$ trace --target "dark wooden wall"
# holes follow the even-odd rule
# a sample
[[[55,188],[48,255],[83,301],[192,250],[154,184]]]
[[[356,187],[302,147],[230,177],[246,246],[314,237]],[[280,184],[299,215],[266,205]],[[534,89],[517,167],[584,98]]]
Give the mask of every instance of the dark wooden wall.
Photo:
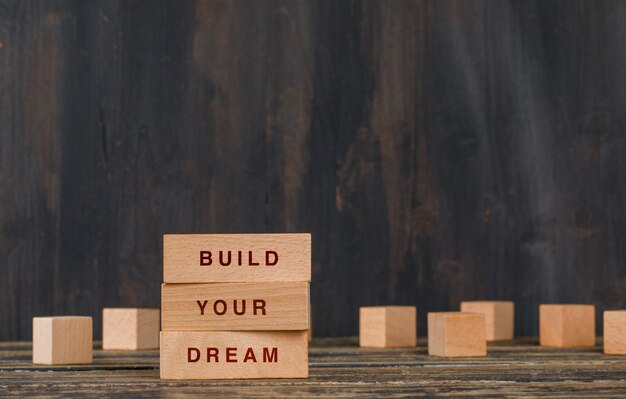
[[[419,332],[425,334],[425,311],[457,309],[460,299],[515,299],[518,334],[537,335],[539,302],[594,302],[600,310],[626,307],[626,1],[195,1],[0,1],[0,339],[30,339],[32,315],[93,314],[98,337],[102,306],[159,306],[161,279],[161,237],[162,233],[312,231],[314,242],[313,301],[315,334],[321,336],[356,335],[359,305],[416,304],[420,313]]]

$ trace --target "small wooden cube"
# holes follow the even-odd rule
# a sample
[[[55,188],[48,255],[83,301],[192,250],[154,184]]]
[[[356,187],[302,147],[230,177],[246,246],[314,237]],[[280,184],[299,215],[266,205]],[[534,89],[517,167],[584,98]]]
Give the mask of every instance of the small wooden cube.
[[[514,303],[510,301],[462,301],[460,307],[461,312],[481,313],[485,315],[486,329],[486,337],[488,342],[495,341],[512,340],[514,337]]]
[[[430,312],[428,315],[428,351],[430,356],[449,357],[469,357],[486,356],[486,328],[485,315],[481,313],[457,312]]]
[[[360,347],[384,348],[401,347],[415,347],[417,338],[416,328],[417,324],[416,319],[416,307],[412,306],[383,306],[379,307],[360,307]]]
[[[626,310],[615,310],[613,311],[605,311],[603,316],[604,320],[604,353],[609,354],[622,355],[626,355]]]
[[[91,317],[69,316],[63,317],[33,317],[33,364],[40,364],[58,365],[62,364],[87,364],[92,363],[93,343],[93,323]]]
[[[102,346],[104,350],[131,350],[154,349],[159,348],[159,342],[160,320],[159,309],[141,308],[105,308],[103,311],[103,321]]]
[[[542,304],[539,309],[540,313],[540,346],[563,347],[586,347],[595,346],[595,306],[583,304]]]

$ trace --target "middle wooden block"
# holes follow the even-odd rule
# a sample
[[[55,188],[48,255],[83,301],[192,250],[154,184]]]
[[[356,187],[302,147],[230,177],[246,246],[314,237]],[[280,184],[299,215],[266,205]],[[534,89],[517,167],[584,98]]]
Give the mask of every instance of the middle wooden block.
[[[210,283],[188,284],[162,284],[162,331],[203,331],[218,330],[237,331],[270,330],[307,330],[309,326],[309,282],[269,282],[265,283]]]

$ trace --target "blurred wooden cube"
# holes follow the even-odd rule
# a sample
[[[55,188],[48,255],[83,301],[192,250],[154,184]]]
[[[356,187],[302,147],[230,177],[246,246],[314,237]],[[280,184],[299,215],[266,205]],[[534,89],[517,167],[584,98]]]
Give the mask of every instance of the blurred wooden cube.
[[[514,337],[514,303],[511,301],[462,301],[460,307],[461,312],[466,312],[481,313],[485,315],[486,329],[486,338],[488,342],[495,341],[512,340]]]
[[[430,356],[449,357],[469,357],[486,356],[486,328],[485,315],[481,313],[455,312],[430,312],[428,315],[428,351]]]
[[[416,327],[416,307],[412,306],[383,306],[379,307],[360,307],[360,347],[367,347],[384,348],[401,347],[415,347],[417,338]]]
[[[604,353],[609,354],[626,355],[626,310],[615,310],[611,311],[605,311],[603,316],[604,322]]]
[[[40,364],[59,365],[64,364],[87,364],[92,363],[93,343],[93,323],[91,317],[71,316],[65,316],[61,317],[33,317],[33,364]]]
[[[159,348],[160,315],[159,309],[141,308],[105,308],[103,311],[103,321],[102,346],[104,350],[131,350],[154,349]]]
[[[595,346],[595,306],[583,304],[542,304],[539,309],[540,313],[540,346],[565,347],[586,347]]]

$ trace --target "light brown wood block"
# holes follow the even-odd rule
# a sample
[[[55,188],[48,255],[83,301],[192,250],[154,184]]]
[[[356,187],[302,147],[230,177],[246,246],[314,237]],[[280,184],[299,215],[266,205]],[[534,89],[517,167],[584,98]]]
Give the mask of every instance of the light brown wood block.
[[[595,306],[583,304],[542,304],[539,309],[540,313],[540,346],[563,347],[588,347],[595,346]]]
[[[309,282],[269,282],[265,283],[211,283],[189,284],[162,284],[162,331],[196,331],[219,330],[239,331],[260,330],[307,330],[309,326]]]
[[[603,315],[604,329],[604,353],[618,355],[626,355],[626,310],[614,310],[610,311],[605,311]]]
[[[512,340],[514,337],[514,303],[511,301],[462,301],[460,308],[461,312],[481,313],[485,315],[486,329],[486,337],[488,342],[495,341]]]
[[[471,357],[486,356],[486,328],[485,315],[481,313],[457,312],[430,312],[428,315],[428,352],[430,356],[447,357]]]
[[[163,275],[165,283],[233,282],[311,281],[311,235],[307,233],[295,233],[293,234],[203,234],[163,235]]]
[[[102,346],[104,350],[132,350],[155,349],[159,348],[160,314],[160,309],[138,308],[104,308],[103,314]]]
[[[61,364],[87,364],[92,363],[93,343],[93,323],[91,317],[73,316],[65,316],[61,317],[33,317],[33,363],[54,365]]]
[[[416,319],[416,308],[412,306],[383,306],[379,307],[361,307],[360,310],[359,335],[361,347],[381,348],[404,347],[415,347],[417,338],[416,328],[417,324]]]
[[[162,379],[241,379],[264,378],[308,378],[308,344],[306,331],[206,331],[204,332],[161,332],[160,373]]]

